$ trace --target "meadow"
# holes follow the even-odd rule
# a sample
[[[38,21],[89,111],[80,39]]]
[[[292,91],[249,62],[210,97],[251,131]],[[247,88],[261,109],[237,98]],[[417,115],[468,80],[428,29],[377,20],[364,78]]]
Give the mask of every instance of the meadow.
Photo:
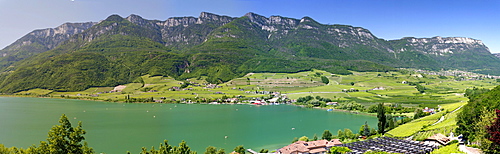
[[[34,89],[20,92],[16,95],[36,95],[41,96],[89,99],[111,101],[123,101],[126,97],[158,100],[162,99],[173,100],[195,100],[203,99],[212,101],[224,97],[233,97],[248,98],[266,97],[270,95],[261,93],[264,91],[279,92],[291,99],[308,96],[327,98],[340,102],[347,101],[354,101],[365,106],[370,106],[377,103],[397,103],[407,107],[426,107],[435,108],[439,105],[468,101],[463,95],[465,90],[475,87],[482,88],[493,88],[499,84],[495,79],[485,78],[469,78],[465,80],[456,80],[456,77],[448,76],[429,75],[417,73],[401,73],[404,71],[384,72],[355,72],[351,75],[339,75],[320,70],[314,70],[296,73],[250,73],[242,77],[231,80],[227,82],[214,85],[208,83],[202,78],[194,78],[183,81],[178,81],[170,77],[144,75],[132,83],[124,84],[125,88],[117,92],[111,92],[115,87],[92,87],[83,91],[73,92],[60,92],[42,89]],[[421,94],[412,83],[417,83],[425,87],[425,91]],[[321,76],[328,78],[329,84],[322,83]],[[356,92],[345,92],[354,88]]]

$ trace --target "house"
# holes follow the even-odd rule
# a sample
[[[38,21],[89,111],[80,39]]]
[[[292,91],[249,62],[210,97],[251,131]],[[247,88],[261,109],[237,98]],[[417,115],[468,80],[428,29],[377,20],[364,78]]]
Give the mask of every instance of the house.
[[[223,101],[228,102],[234,103],[232,102],[236,102],[240,101],[236,98],[228,98]]]
[[[430,114],[435,114],[436,112],[437,111],[433,108],[424,107],[426,108],[422,109],[422,111]]]
[[[385,88],[383,87],[376,87],[372,89],[370,90],[385,90]]]
[[[325,140],[310,141],[308,142],[302,141],[298,141],[296,142],[279,149],[277,151],[278,154],[326,154],[329,150],[330,148],[334,146],[340,145],[342,144],[339,139],[333,139],[329,141]]]
[[[443,145],[443,146],[448,144],[451,140],[449,137],[447,137],[444,135],[440,133],[436,134],[424,140],[424,143],[431,145],[435,145],[440,146],[438,145]]]
[[[327,105],[338,105],[338,102],[329,102],[327,103],[325,104]]]
[[[268,100],[268,102],[272,103],[276,103],[277,102],[279,98],[278,97],[274,97],[274,98]]]
[[[175,86],[174,85],[171,89],[175,91],[181,90],[180,89],[180,87]]]
[[[251,104],[258,105],[263,105],[267,102],[264,101],[256,100],[252,100],[248,102]]]

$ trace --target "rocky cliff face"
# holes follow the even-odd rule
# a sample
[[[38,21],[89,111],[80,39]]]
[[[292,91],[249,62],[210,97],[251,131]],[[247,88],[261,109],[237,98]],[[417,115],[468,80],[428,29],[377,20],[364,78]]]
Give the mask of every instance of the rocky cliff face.
[[[273,40],[277,40],[289,35],[297,34],[299,30],[307,30],[311,35],[321,35],[331,37],[328,41],[335,44],[340,47],[347,47],[351,44],[361,44],[365,45],[377,38],[368,30],[360,27],[354,27],[346,25],[324,25],[319,23],[313,19],[309,17],[305,17],[299,20],[297,19],[287,18],[279,16],[272,16],[268,18],[259,15],[254,13],[248,13],[243,17],[248,17],[249,21],[259,26],[263,30],[268,31],[269,33],[268,39]],[[313,37],[311,38],[317,40],[321,39],[317,36]]]
[[[15,50],[20,50],[24,47],[29,46],[36,43],[36,44],[42,46],[39,48],[44,48],[48,50],[52,49],[56,47],[61,43],[67,40],[72,36],[76,34],[80,33],[96,24],[96,22],[87,22],[85,23],[66,23],[58,27],[54,28],[50,28],[38,30],[29,33],[18,40],[12,44],[1,50],[0,49],[0,53],[2,57],[8,56],[16,53]]]
[[[74,35],[82,32],[96,24],[95,22],[87,22],[85,23],[66,23],[58,27],[54,28],[50,28],[38,30],[29,33],[5,48],[0,51],[0,68],[8,66],[15,62],[37,54],[43,52],[53,49]]]
[[[133,23],[142,27],[156,31],[161,35],[161,39],[163,44],[167,46],[172,46],[178,48],[189,47],[200,44],[206,40],[209,33],[216,28],[231,22],[235,18],[226,16],[222,16],[206,12],[202,12],[198,18],[192,17],[173,17],[168,19],[164,21],[152,20],[147,20],[137,15],[132,15],[126,18],[129,21]]]
[[[237,46],[241,49],[250,47],[255,49],[253,55],[269,54],[280,57],[300,57],[323,58],[342,60],[367,60],[396,67],[419,67],[434,68],[459,66],[459,63],[465,59],[469,61],[481,61],[485,54],[491,56],[487,47],[479,40],[460,37],[406,38],[388,41],[379,39],[368,30],[363,28],[346,25],[328,25],[322,24],[309,17],[298,19],[276,16],[265,17],[251,12],[239,18],[218,15],[206,12],[202,12],[198,17],[173,17],[163,21],[145,19],[137,15],[133,15],[123,18],[117,15],[113,15],[98,23],[91,22],[87,23],[67,23],[55,28],[33,31],[6,48],[0,51],[0,67],[5,67],[12,63],[48,50],[55,48],[65,41],[74,42],[81,40],[80,47],[103,36],[120,35],[148,38],[169,47],[182,51],[193,50],[192,47],[199,46],[212,39],[212,44],[194,50],[198,51],[217,50],[212,47],[222,48],[229,46]],[[227,41],[238,42],[241,44],[228,45]],[[213,44],[214,42],[224,43],[222,46]]]
[[[396,49],[396,51],[412,50],[420,52],[427,54],[439,56],[443,56],[452,54],[461,53],[468,50],[479,49],[475,52],[490,53],[489,49],[479,40],[471,39],[473,38],[455,37],[435,37],[431,38],[403,38],[406,42],[402,48]]]

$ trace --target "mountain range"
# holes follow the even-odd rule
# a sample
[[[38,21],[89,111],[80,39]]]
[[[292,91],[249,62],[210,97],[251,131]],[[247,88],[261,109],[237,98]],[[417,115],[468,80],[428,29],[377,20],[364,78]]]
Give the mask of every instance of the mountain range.
[[[314,69],[320,69],[336,74],[348,74],[352,71],[391,71],[397,68],[413,68],[434,70],[447,69],[456,69],[500,76],[500,59],[491,54],[488,48],[479,40],[461,37],[446,37],[418,38],[408,37],[396,40],[386,40],[378,38],[367,29],[345,25],[334,25],[322,24],[309,17],[298,19],[276,16],[265,17],[254,13],[248,13],[241,17],[231,17],[202,12],[199,17],[173,17],[163,21],[145,19],[135,14],[124,18],[114,14],[99,22],[75,23],[66,23],[58,27],[33,31],[0,51],[0,92],[9,93],[36,88],[50,89],[60,91],[78,91],[94,86],[111,86],[133,82],[144,74],[167,76],[171,76],[179,80],[190,78],[203,78],[212,83],[221,83],[251,72],[296,72]]]

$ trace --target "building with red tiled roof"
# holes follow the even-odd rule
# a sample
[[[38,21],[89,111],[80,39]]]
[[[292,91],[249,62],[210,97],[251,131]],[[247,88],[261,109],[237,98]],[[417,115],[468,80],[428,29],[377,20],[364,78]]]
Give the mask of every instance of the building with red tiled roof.
[[[323,140],[311,141],[307,142],[303,141],[298,141],[282,148],[277,150],[277,154],[323,154],[327,153],[329,149],[333,146],[340,145],[342,144],[339,139],[332,139],[331,141]]]

